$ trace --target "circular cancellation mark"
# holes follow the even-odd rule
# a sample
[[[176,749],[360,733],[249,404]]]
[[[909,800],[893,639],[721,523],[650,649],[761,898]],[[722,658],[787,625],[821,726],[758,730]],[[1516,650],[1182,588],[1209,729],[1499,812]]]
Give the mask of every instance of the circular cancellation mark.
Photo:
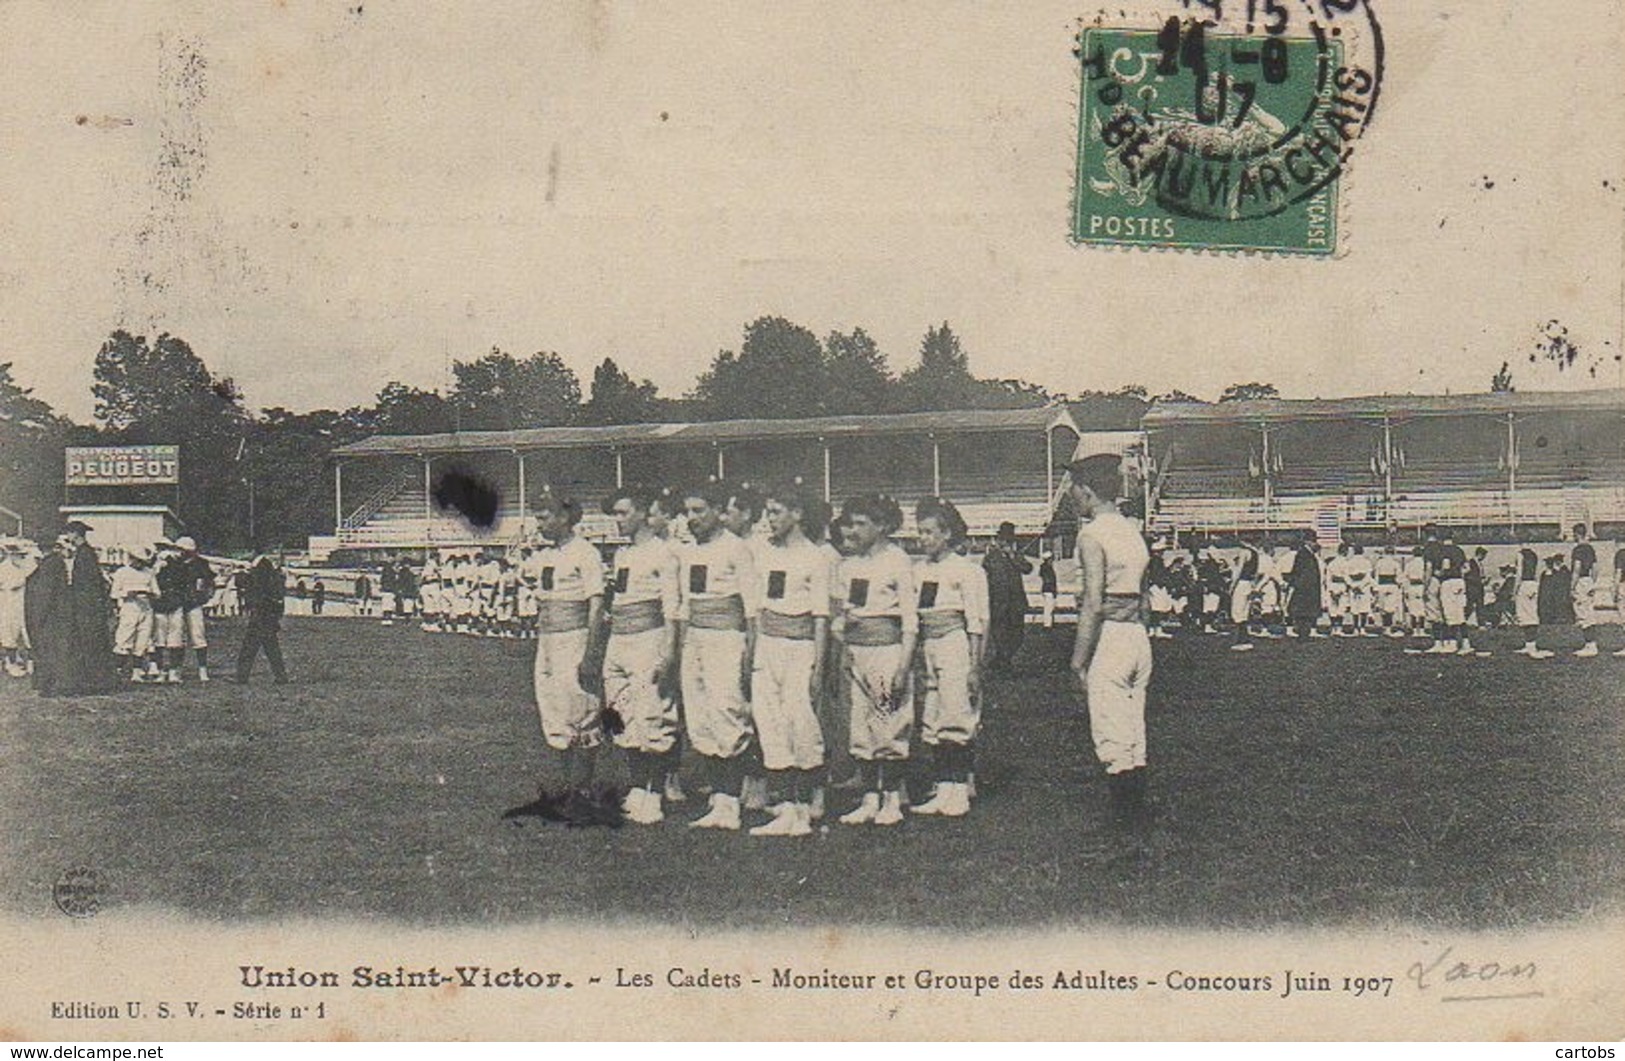
[[[52,898],[58,909],[69,917],[80,918],[94,917],[100,910],[105,886],[97,871],[81,866],[64,870],[52,888]]]
[[[1080,33],[1087,131],[1103,151],[1107,183],[1116,183],[1130,199],[1150,196],[1168,215],[1217,222],[1254,220],[1277,216],[1317,196],[1338,181],[1354,147],[1375,116],[1382,83],[1383,49],[1381,30],[1367,0],[1183,0],[1159,25],[1117,30],[1098,27]]]

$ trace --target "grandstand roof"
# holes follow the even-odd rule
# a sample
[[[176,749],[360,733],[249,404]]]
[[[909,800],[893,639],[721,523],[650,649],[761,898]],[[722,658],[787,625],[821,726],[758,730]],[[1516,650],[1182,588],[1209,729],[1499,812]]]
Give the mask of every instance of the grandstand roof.
[[[500,451],[665,444],[701,444],[774,439],[824,439],[934,433],[966,434],[1025,430],[1042,431],[1058,425],[1078,430],[1065,406],[1001,410],[957,410],[870,416],[846,416],[800,419],[758,419],[687,423],[632,424],[603,427],[559,427],[504,431],[474,431],[421,435],[378,435],[335,449],[334,456],[355,457],[479,451]]]
[[[1159,403],[1147,412],[1142,423],[1149,430],[1198,424],[1249,423],[1332,419],[1444,417],[1592,411],[1625,413],[1625,388],[1566,392],[1522,392],[1449,395],[1389,395],[1334,399],[1293,400],[1279,399],[1229,402],[1217,404]]]

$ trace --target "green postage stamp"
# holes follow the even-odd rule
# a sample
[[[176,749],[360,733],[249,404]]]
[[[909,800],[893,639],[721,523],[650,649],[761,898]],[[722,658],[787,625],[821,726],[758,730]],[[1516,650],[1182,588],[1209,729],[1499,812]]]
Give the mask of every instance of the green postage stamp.
[[[1338,9],[1331,3],[1294,22],[1285,3],[1246,4],[1248,16],[1232,27],[1219,20],[1171,17],[1156,29],[1086,27],[1078,36],[1081,67],[1072,239],[1083,244],[1328,256],[1338,253],[1343,179],[1356,142],[1371,121],[1380,87],[1380,34],[1371,66],[1350,60],[1348,23],[1324,17]],[[1363,5],[1357,5],[1368,38],[1376,29]]]

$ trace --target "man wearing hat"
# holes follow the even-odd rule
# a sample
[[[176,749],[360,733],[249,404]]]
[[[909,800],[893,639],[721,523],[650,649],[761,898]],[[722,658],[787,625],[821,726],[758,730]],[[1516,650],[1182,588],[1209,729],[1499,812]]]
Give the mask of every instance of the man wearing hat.
[[[159,590],[156,609],[156,634],[158,647],[165,655],[166,681],[172,684],[180,683],[185,649],[189,646],[193,649],[200,683],[210,681],[207,665],[207,642],[203,609],[212,594],[213,578],[212,568],[199,554],[194,539],[184,535],[166,550],[169,554],[157,571]]]
[[[996,673],[1008,675],[1013,673],[1013,661],[1024,637],[1028,599],[1022,577],[1032,571],[1032,565],[1019,551],[1014,523],[1006,521],[999,526],[995,540],[986,553],[983,564],[987,579],[990,609],[987,633],[987,652],[989,668]]]
[[[56,540],[52,553],[43,559],[26,584],[24,606],[27,634],[36,656],[34,687],[44,696],[96,694],[111,691],[115,680],[111,647],[108,585],[86,540],[90,528],[80,521],[69,522]]]
[[[157,581],[152,569],[153,551],[146,548],[129,550],[125,561],[112,575],[110,591],[117,608],[117,624],[114,637],[114,652],[120,674],[139,684],[158,674],[157,670],[148,657],[151,646],[153,626],[153,602],[158,594]],[[145,659],[148,671],[141,670]]]
[[[280,623],[284,610],[284,578],[271,556],[263,554],[255,559],[246,576],[243,603],[247,618],[237,661],[235,679],[238,684],[248,684],[255,659],[261,651],[265,655],[277,684],[284,684],[288,681],[278,638]]]
[[[38,566],[39,552],[33,542],[20,538],[0,537],[0,656],[7,674],[13,677],[24,677],[27,673],[26,652],[29,647],[25,625],[24,592],[28,580]]]

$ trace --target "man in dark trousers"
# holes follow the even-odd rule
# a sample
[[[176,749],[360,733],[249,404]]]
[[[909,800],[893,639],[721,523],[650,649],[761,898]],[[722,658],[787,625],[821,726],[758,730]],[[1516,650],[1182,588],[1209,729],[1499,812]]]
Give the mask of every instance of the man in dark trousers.
[[[991,672],[1006,676],[1012,674],[1014,658],[1023,640],[1028,600],[1022,577],[1033,569],[1030,561],[1021,555],[1016,540],[1014,523],[1004,522],[999,527],[996,538],[987,551],[983,564],[987,577],[989,597],[989,619],[986,648]]]
[[[1286,609],[1289,622],[1289,636],[1308,639],[1314,632],[1322,611],[1322,575],[1315,534],[1311,531],[1304,534],[1295,551],[1292,567],[1287,576],[1288,594]]]
[[[400,557],[395,564],[394,613],[396,617],[405,621],[416,611],[419,594],[418,578],[405,557]]]
[[[89,527],[77,520],[66,524],[53,549],[29,578],[25,588],[25,617],[27,632],[35,654],[34,686],[41,695],[50,697],[107,693],[113,691],[117,678],[112,651],[111,612],[108,584],[86,539]]]
[[[288,680],[279,643],[279,628],[284,609],[284,587],[283,576],[269,556],[261,554],[249,570],[243,595],[243,605],[247,618],[243,639],[238,655],[235,679],[238,684],[246,684],[249,680],[254,662],[260,652],[264,652],[276,684],[285,684]]]

